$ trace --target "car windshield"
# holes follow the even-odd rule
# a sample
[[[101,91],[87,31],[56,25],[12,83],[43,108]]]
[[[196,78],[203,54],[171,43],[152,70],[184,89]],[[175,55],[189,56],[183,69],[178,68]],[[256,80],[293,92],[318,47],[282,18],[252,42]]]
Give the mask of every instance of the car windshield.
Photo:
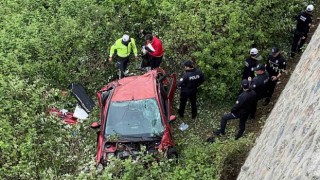
[[[111,102],[109,107],[106,124],[105,133],[106,136],[115,135],[122,137],[137,138],[142,137],[140,138],[159,137],[163,133],[164,129],[161,119],[159,108],[155,99],[144,99],[142,100],[129,101],[119,102]]]

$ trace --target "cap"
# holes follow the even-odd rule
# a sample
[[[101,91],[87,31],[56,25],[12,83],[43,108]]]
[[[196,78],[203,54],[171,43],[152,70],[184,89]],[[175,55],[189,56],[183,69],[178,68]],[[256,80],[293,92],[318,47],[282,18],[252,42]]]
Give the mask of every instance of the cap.
[[[258,50],[256,48],[252,48],[250,51],[250,55],[257,55],[258,54]]]
[[[263,64],[258,64],[254,69],[254,71],[262,70],[265,71],[265,65]]]
[[[314,6],[312,5],[308,5],[306,9],[306,11],[311,12],[314,10]]]
[[[129,35],[124,34],[122,37],[122,40],[125,42],[129,41]]]
[[[271,50],[271,53],[275,53],[279,52],[279,49],[275,47],[274,46]]]
[[[242,88],[247,89],[249,89],[249,81],[247,79],[243,79],[241,84],[242,86]]]
[[[193,66],[193,62],[190,60],[188,60],[184,62],[184,66],[192,68]]]

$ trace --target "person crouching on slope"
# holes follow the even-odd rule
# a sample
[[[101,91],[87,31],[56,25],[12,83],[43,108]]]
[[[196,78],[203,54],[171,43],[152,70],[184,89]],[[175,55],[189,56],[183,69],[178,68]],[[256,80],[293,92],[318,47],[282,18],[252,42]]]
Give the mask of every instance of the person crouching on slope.
[[[236,140],[240,138],[243,134],[245,130],[246,120],[247,122],[248,117],[256,107],[257,103],[257,96],[255,92],[256,91],[251,90],[249,86],[249,82],[247,79],[243,79],[245,80],[242,80],[242,85],[243,91],[238,97],[236,102],[232,108],[230,113],[228,113],[222,116],[220,123],[220,129],[213,130],[213,134],[217,135],[217,136],[221,134],[225,136],[225,131],[227,123],[228,120],[235,119],[240,119],[239,124],[239,130],[235,138]]]

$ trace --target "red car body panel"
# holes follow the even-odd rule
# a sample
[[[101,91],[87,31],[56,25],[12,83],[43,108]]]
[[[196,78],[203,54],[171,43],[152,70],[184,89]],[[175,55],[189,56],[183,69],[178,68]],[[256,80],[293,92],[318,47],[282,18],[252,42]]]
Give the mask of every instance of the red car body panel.
[[[169,76],[165,74],[164,70],[158,68],[148,72],[143,75],[137,76],[126,77],[122,79],[114,81],[105,86],[100,90],[98,91],[97,96],[99,102],[100,108],[101,132],[98,134],[96,160],[96,164],[100,162],[104,152],[104,145],[107,140],[104,134],[106,123],[106,119],[110,102],[137,100],[155,98],[157,102],[159,109],[164,130],[161,141],[157,148],[161,150],[166,150],[168,147],[175,146],[173,139],[171,135],[171,127],[169,121],[171,115],[172,109],[172,101],[176,87],[176,76],[177,75],[173,74]],[[166,98],[168,103],[167,108],[168,113],[166,117],[166,115],[163,108],[162,101],[160,101],[161,92],[161,88],[158,82],[157,83],[159,75],[163,77],[161,80],[164,86],[168,85],[168,92]],[[103,93],[108,91],[109,94],[107,98],[103,104]]]
[[[156,89],[154,78],[154,74],[152,73],[146,73],[146,74],[139,76],[134,76],[121,79],[117,81],[117,87],[114,91],[114,94],[111,100],[112,101],[121,101],[138,100],[150,98],[153,98],[157,96],[156,91],[155,93]],[[144,87],[142,88],[139,87]]]

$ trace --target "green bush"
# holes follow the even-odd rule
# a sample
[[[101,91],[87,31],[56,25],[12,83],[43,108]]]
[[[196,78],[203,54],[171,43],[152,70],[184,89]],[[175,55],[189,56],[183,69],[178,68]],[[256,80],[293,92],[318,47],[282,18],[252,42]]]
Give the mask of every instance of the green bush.
[[[31,77],[39,74],[52,84],[58,87],[64,87],[72,81],[82,81],[92,89],[105,84],[111,74],[115,72],[113,65],[106,62],[109,48],[117,38],[126,33],[137,39],[138,48],[143,44],[143,39],[139,38],[139,29],[150,29],[163,40],[166,52],[163,64],[168,71],[182,70],[180,63],[186,59],[194,59],[199,66],[205,73],[207,80],[203,89],[204,93],[210,95],[211,100],[220,100],[233,98],[239,85],[243,62],[252,45],[256,45],[265,57],[272,46],[283,48],[287,51],[292,29],[294,28],[293,18],[302,7],[303,2],[296,0],[288,2],[278,1],[271,2],[267,0],[251,1],[231,1],[225,2],[214,0],[210,1],[170,0],[157,2],[139,1],[95,1],[91,0],[79,1],[70,0],[61,2],[49,1],[44,2],[40,1],[4,1],[1,18],[2,33],[1,42],[2,56],[12,58],[22,64],[29,64],[27,71],[30,72]]]

